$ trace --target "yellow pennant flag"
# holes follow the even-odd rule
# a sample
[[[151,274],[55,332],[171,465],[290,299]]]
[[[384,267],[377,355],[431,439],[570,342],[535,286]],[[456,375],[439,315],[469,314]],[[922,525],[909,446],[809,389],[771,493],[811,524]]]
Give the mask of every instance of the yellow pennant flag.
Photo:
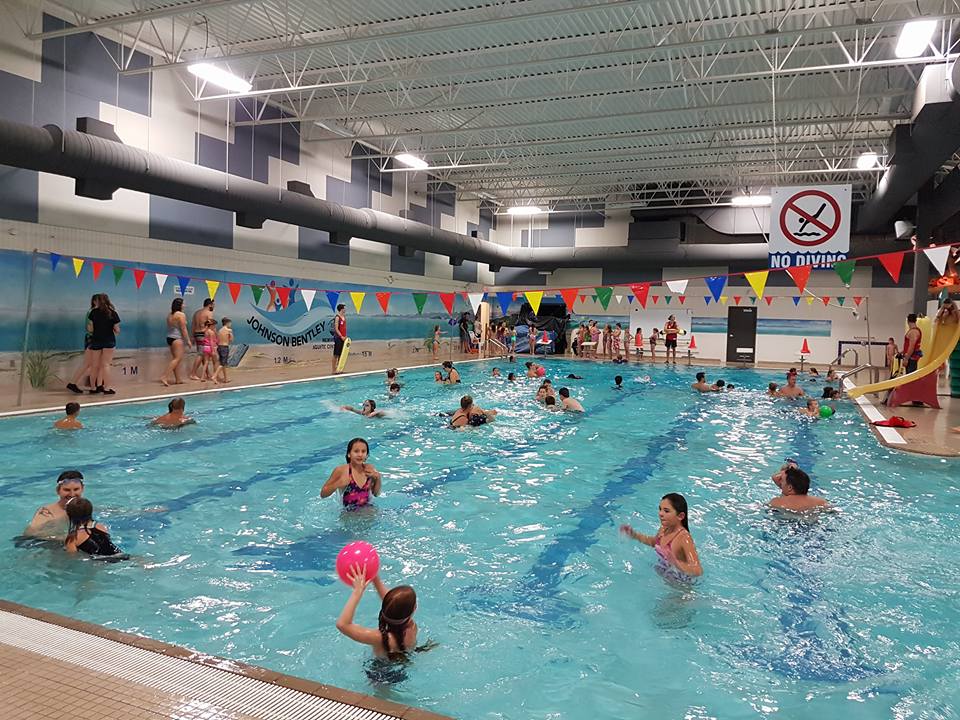
[[[524,293],[527,300],[533,310],[534,314],[538,314],[540,305],[544,294],[543,291],[529,291]]]
[[[72,259],[75,275],[78,278],[84,264],[84,259],[78,258],[74,258]]]
[[[805,300],[808,305],[812,305],[815,299],[816,298],[812,296],[809,296],[805,297]]]
[[[210,280],[205,280],[206,285],[208,289],[208,295],[211,299],[215,299],[215,296],[221,282]]]
[[[745,277],[758,298],[762,297],[768,277],[769,271],[757,271],[755,272],[745,273]]]
[[[357,314],[360,314],[363,301],[365,297],[366,292],[351,292],[349,293]]]
[[[719,299],[721,303],[725,305],[727,303],[728,297],[724,295],[721,295]]]

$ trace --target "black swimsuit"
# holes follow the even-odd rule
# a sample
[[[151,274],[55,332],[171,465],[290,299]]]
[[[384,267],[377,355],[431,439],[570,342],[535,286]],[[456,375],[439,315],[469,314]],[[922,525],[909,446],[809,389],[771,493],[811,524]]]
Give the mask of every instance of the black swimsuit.
[[[88,537],[84,542],[77,545],[77,549],[90,555],[99,557],[122,556],[126,557],[122,550],[115,545],[110,538],[109,534],[100,529],[95,526],[91,527],[82,526],[80,527],[88,532]]]

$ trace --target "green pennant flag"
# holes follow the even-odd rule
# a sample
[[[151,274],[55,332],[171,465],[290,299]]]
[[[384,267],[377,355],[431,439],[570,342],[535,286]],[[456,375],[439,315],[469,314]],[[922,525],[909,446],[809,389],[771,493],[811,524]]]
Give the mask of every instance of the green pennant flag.
[[[250,285],[251,291],[254,297],[255,305],[259,305],[264,288],[262,286]]]
[[[595,302],[598,300],[598,296],[595,294],[594,294],[590,296],[592,301]]]
[[[428,296],[426,293],[412,293],[413,299],[417,308],[418,314],[422,314],[422,312]]]
[[[843,306],[845,302],[845,296],[839,296],[836,298],[840,306]]]
[[[669,304],[673,296],[667,295],[665,297],[665,301],[668,305]]]
[[[754,296],[750,296],[750,300],[752,305],[755,305],[757,300],[758,299]]]
[[[613,287],[597,287],[595,289],[597,294],[597,298],[603,309],[606,310],[612,297],[613,291]]]
[[[115,283],[115,285],[118,285],[125,272],[125,267],[115,266],[113,268],[113,272]]]
[[[845,285],[849,286],[851,280],[854,273],[856,261],[854,260],[847,260],[834,263],[833,268]]]

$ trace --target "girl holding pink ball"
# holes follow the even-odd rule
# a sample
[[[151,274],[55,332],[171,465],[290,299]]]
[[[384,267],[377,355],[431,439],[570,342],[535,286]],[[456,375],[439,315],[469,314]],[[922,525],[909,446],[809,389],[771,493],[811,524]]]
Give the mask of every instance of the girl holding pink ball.
[[[408,651],[426,649],[416,647],[418,629],[413,617],[418,602],[413,587],[402,585],[388,590],[376,573],[371,580],[366,575],[369,564],[365,562],[352,565],[348,574],[353,589],[336,623],[337,629],[343,634],[355,641],[372,646],[375,656],[392,660],[403,659]],[[381,605],[377,629],[365,627],[354,622],[354,616],[363,593],[371,581],[381,598]]]

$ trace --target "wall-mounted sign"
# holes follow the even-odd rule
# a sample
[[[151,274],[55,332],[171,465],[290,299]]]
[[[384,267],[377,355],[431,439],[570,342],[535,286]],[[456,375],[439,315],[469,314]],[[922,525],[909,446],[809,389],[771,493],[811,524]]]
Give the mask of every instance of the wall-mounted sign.
[[[849,249],[851,201],[851,185],[826,185],[822,186],[799,186],[774,188],[772,195],[771,220],[769,236],[769,267],[774,268],[785,268],[811,264],[827,264],[846,259]]]

